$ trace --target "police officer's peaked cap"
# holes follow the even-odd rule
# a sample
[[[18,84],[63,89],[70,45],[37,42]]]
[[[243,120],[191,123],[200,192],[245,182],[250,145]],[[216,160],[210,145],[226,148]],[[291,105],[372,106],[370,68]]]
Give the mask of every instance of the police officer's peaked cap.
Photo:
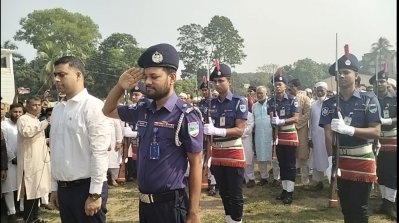
[[[138,84],[130,90],[130,93],[137,92],[139,92],[143,94],[146,94],[146,88],[144,83],[142,82],[138,82]]]
[[[338,59],[338,70],[343,69],[349,69],[353,70],[357,72],[359,69],[359,63],[357,58],[353,54],[349,54],[349,59],[347,59],[345,55]],[[335,70],[335,63],[331,65],[329,69],[329,74],[333,76],[335,76],[336,75]]]
[[[213,81],[214,78],[221,77],[230,77],[231,75],[231,70],[229,66],[225,64],[220,64],[220,69],[218,70],[216,66],[210,76],[210,80]]]
[[[200,90],[203,89],[207,89],[208,87],[206,83],[204,82],[203,81],[199,88]]]
[[[138,64],[141,68],[156,67],[167,67],[172,68],[176,70],[178,69],[179,61],[179,56],[177,51],[172,45],[164,43],[160,44],[158,44],[150,47],[140,56],[138,60]]]
[[[381,71],[377,73],[378,77],[378,81],[379,80],[383,79],[387,81],[388,79],[388,75],[385,71],[384,73],[384,70],[381,70]],[[371,84],[374,84],[376,80],[376,75],[374,75],[369,79],[369,83]]]
[[[271,82],[272,83],[273,83],[273,79],[274,79],[274,83],[278,82],[282,82],[286,84],[288,83],[288,81],[286,77],[284,76],[286,75],[282,75],[281,78],[279,74],[275,74]]]

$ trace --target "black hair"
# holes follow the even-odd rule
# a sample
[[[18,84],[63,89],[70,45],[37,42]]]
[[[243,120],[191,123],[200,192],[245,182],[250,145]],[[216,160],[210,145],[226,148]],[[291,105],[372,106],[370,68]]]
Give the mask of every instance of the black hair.
[[[15,108],[22,107],[20,108],[24,109],[24,106],[20,103],[14,103],[10,105],[10,109],[8,110],[11,110]]]
[[[67,64],[71,67],[78,68],[76,69],[80,70],[83,75],[84,75],[85,71],[84,65],[82,61],[77,57],[73,56],[64,56],[58,59],[54,62],[54,66],[56,66],[60,64]]]

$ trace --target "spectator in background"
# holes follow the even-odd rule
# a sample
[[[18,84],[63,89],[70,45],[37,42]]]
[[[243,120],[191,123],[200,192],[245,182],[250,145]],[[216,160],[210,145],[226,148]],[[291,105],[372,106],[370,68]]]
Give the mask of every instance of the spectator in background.
[[[396,95],[396,80],[391,78],[388,78],[388,82],[387,80],[388,84],[387,87],[389,92],[394,93],[392,94]]]

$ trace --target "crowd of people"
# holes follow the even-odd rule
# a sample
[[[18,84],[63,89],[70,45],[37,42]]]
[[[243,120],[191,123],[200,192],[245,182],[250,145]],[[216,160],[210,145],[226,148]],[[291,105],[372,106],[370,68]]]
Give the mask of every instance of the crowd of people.
[[[327,82],[318,82],[311,88],[303,90],[299,79],[288,79],[281,71],[273,76],[270,89],[265,85],[248,87],[246,96],[234,95],[231,88],[231,68],[225,64],[217,64],[211,73],[208,82],[200,83],[201,99],[188,92],[177,95],[174,88],[179,61],[178,51],[170,44],[157,44],[146,49],[137,61],[138,67],[130,68],[123,73],[104,101],[92,96],[84,86],[85,69],[81,60],[73,56],[64,56],[54,62],[54,84],[62,97],[52,108],[45,97],[30,97],[24,105],[16,101],[6,111],[6,104],[2,102],[1,143],[1,193],[7,208],[8,222],[15,222],[21,217],[27,222],[47,222],[39,216],[39,207],[59,210],[61,222],[106,222],[108,187],[123,185],[127,181],[137,180],[139,194],[139,222],[200,222],[200,192],[205,179],[209,196],[220,195],[227,223],[242,222],[244,205],[243,186],[248,188],[272,186],[282,188],[275,198],[288,206],[295,201],[294,190],[299,184],[306,190],[318,191],[324,188],[325,177],[330,183],[332,170],[337,169],[336,179],[339,200],[345,223],[368,222],[368,203],[372,185],[379,185],[382,200],[379,212],[396,220],[395,208],[397,184],[396,130],[397,118],[396,85],[384,69],[369,79],[371,89],[362,89],[358,72],[360,66],[355,55],[346,53],[330,67],[329,73],[338,78],[338,92],[328,88]],[[254,165],[258,165],[260,178],[256,179]],[[203,175],[204,168],[208,168],[206,180]],[[300,184],[295,183],[299,174]]]

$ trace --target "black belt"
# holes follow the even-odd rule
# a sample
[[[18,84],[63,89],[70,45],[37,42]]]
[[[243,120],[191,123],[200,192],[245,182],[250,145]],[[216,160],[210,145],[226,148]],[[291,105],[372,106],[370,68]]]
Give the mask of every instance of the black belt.
[[[80,179],[72,181],[57,181],[59,187],[65,188],[77,186],[81,185],[85,183],[89,183],[91,182],[91,178],[87,178],[83,179]]]
[[[139,199],[141,202],[149,204],[166,202],[175,200],[176,196],[176,191],[178,192],[178,196],[180,197],[184,195],[185,193],[185,189],[180,189],[176,190],[175,190],[157,194],[149,194],[139,193]]]

